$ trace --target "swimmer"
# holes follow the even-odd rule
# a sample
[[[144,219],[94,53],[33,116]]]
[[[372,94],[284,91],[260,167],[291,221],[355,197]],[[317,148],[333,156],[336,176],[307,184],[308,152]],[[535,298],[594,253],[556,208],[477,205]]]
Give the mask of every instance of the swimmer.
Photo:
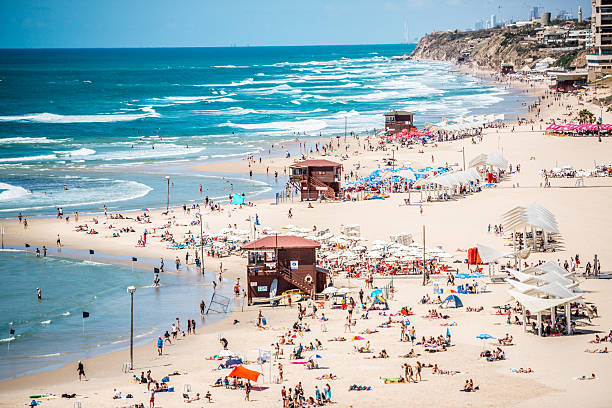
[[[36,288],[37,294],[37,298],[39,301],[42,300],[42,293],[40,288]]]

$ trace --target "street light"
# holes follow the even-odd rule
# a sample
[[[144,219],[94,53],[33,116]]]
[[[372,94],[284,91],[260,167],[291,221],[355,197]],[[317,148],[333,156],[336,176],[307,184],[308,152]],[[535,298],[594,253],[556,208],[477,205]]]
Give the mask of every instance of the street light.
[[[200,222],[200,235],[201,243],[200,241],[201,251],[201,265],[202,273],[204,276],[204,250],[203,227],[203,222],[202,215],[201,211],[198,215]]]
[[[170,178],[169,176],[165,176],[165,178],[167,181],[167,204],[166,211],[168,214],[169,208],[169,196],[170,182]]]
[[[127,286],[127,291],[130,295],[131,300],[130,331],[130,370],[134,369],[133,368],[133,305],[134,305],[133,301],[133,297],[136,290],[136,286]]]

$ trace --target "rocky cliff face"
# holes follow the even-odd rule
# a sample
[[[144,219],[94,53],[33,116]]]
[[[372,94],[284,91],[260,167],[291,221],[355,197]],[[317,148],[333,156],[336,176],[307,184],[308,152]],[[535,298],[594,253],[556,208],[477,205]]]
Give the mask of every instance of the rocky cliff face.
[[[579,68],[587,64],[583,53],[563,51],[549,48],[543,48],[529,38],[534,38],[535,32],[526,29],[520,30],[491,29],[467,32],[436,32],[425,35],[411,54],[411,58],[457,62],[460,58],[464,58],[466,62],[470,62],[484,69],[499,70],[502,64],[512,64],[517,70],[527,65],[533,67],[538,60],[547,57],[551,57],[566,64],[568,68]]]

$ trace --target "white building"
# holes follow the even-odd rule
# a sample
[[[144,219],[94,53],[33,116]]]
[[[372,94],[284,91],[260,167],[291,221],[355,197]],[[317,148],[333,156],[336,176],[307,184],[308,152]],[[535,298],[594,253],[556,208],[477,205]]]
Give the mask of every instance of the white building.
[[[592,9],[591,28],[594,53],[587,55],[587,60],[589,71],[589,80],[593,80],[607,74],[612,74],[612,0],[592,0]]]

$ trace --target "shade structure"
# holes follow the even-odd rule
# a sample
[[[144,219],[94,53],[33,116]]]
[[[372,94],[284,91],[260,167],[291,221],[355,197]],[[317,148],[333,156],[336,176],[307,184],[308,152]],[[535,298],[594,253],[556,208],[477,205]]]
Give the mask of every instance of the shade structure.
[[[533,285],[528,284],[517,281],[510,280],[509,283],[513,286],[516,291],[526,294],[531,295],[537,295],[558,298],[563,298],[575,296],[575,293],[566,287],[563,286],[556,282],[549,283],[541,286]]]
[[[508,293],[527,310],[535,314],[564,304],[568,304],[576,301],[582,297],[580,296],[574,296],[565,298],[547,299],[542,298],[521,293],[515,290],[509,289]]]
[[[469,162],[469,167],[476,167],[480,166],[487,165],[493,166],[498,168],[504,170],[508,167],[508,162],[502,157],[498,154],[494,152],[486,154],[481,154],[477,156]]]
[[[511,253],[499,251],[499,250],[484,245],[478,244],[476,246],[478,250],[478,255],[480,256],[482,263],[489,263],[494,262],[499,259],[509,256]]]
[[[321,293],[326,294],[333,294],[337,292],[338,290],[338,289],[332,286],[329,286],[325,288]]]
[[[232,370],[228,376],[229,377],[234,377],[246,379],[251,381],[256,382],[258,378],[262,374],[256,371],[248,369],[241,365],[236,367]]]
[[[229,350],[221,350],[218,354],[219,357],[232,357],[236,355],[235,353]]]
[[[450,295],[441,303],[447,307],[452,307],[454,308],[463,307],[462,301],[460,299],[457,295]]]
[[[414,185],[415,187],[433,184],[440,185],[447,188],[451,188],[455,186],[463,185],[480,180],[481,176],[476,169],[472,168],[464,171],[459,171],[452,173],[446,173],[418,180]]]
[[[555,216],[549,211],[536,202],[535,202],[527,206],[519,206],[515,207],[503,214],[503,224],[505,230],[515,230],[523,228],[538,228],[551,233],[559,233],[559,231]]]

